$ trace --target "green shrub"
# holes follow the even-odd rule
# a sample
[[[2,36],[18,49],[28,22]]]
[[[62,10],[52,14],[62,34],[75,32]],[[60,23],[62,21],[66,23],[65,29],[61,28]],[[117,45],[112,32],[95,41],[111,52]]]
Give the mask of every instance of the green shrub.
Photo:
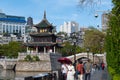
[[[109,73],[112,75],[116,74],[115,73],[115,71],[112,67],[108,66]]]
[[[32,57],[31,55],[27,55],[24,59],[26,61],[40,61],[40,60],[38,56],[34,56]]]
[[[26,61],[33,61],[31,55],[27,55],[24,59]]]
[[[113,76],[113,80],[120,80],[120,75],[118,74],[116,74]]]
[[[38,56],[34,56],[32,57],[33,61],[40,61],[40,60]]]

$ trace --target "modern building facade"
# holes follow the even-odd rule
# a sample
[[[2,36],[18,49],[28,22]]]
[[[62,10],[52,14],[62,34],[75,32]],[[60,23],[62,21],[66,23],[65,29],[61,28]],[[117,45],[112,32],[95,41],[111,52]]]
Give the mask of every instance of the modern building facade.
[[[0,35],[3,37],[0,37],[0,44],[9,43],[11,41],[23,41],[25,34],[25,30],[26,22],[25,17],[19,16],[10,15],[6,15],[6,14],[1,12],[0,15]]]
[[[0,13],[0,34],[4,34],[2,35],[7,34],[14,34],[18,36],[19,35],[20,36],[24,36],[25,32],[25,30],[26,22],[25,17],[19,16],[7,15],[4,13]]]
[[[78,32],[79,28],[79,24],[78,23],[74,21],[69,21],[71,22],[64,22],[64,24],[60,26],[60,32],[64,32],[68,34],[69,35],[71,34],[69,33]]]

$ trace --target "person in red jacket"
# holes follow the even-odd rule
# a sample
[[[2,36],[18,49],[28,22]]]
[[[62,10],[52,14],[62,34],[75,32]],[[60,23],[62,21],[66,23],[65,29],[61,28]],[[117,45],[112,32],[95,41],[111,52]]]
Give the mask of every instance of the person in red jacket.
[[[78,78],[79,80],[83,80],[83,76],[84,72],[83,62],[81,61],[79,61],[78,65],[77,63],[76,69],[79,73],[78,74]]]
[[[102,70],[104,70],[105,66],[104,62],[101,63]]]

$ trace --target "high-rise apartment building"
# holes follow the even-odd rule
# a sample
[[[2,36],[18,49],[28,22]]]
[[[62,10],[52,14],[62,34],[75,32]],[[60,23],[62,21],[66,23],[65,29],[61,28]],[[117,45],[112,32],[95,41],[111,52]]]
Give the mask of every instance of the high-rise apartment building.
[[[69,35],[71,34],[69,33],[78,32],[79,28],[79,24],[78,23],[74,21],[69,21],[71,22],[64,22],[64,24],[60,26],[60,32],[64,32],[68,34]]]

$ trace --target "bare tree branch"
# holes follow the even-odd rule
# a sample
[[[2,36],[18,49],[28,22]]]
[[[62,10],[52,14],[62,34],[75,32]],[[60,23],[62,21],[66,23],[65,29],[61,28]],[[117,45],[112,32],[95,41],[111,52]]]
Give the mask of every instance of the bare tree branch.
[[[94,10],[96,8],[100,5],[102,0],[79,0],[78,4],[79,8],[83,9],[84,8],[90,8]]]

